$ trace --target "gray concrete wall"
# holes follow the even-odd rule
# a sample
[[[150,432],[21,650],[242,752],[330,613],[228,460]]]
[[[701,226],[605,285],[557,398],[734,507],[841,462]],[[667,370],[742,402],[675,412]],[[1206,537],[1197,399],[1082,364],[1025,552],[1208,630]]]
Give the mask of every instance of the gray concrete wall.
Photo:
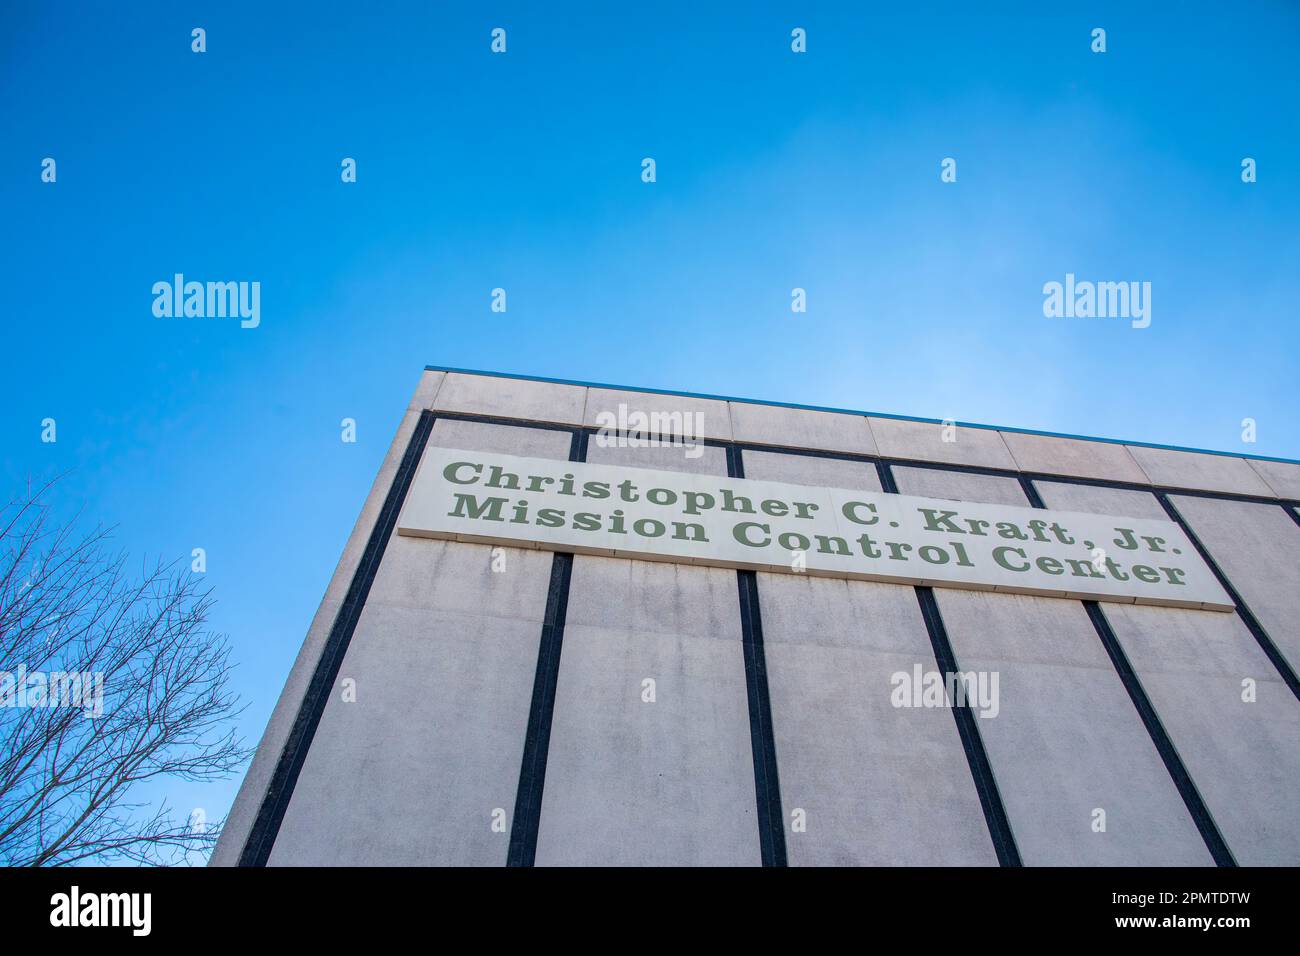
[[[536,865],[758,865],[760,861],[753,768],[736,575],[732,570],[578,555],[574,561],[536,854]],[[698,459],[687,458],[681,448],[603,448],[592,440],[587,461],[726,475],[722,450],[708,447]],[[645,680],[655,681],[655,702],[643,701]]]
[[[977,720],[1021,856],[1026,865],[1208,865],[1213,861],[1081,604],[1070,600],[936,588],[935,595],[960,669],[1000,673],[1000,708],[996,717]],[[1028,504],[1016,480],[901,467],[893,469],[900,493],[1024,505]],[[1106,832],[1093,832],[1094,811],[1105,811]]]
[[[506,860],[552,557],[539,549],[501,549],[505,571],[493,572],[491,546],[394,536],[390,542],[275,842],[271,864],[503,864]],[[723,569],[578,555],[574,560],[536,856],[546,864],[758,864],[760,856],[736,572]],[[947,708],[895,708],[890,693],[895,672],[936,666],[912,587],[759,573],[758,578],[787,849],[791,864],[993,864],[996,858],[951,713]],[[977,720],[1023,858],[1027,864],[1207,864],[1208,852],[1081,605],[1070,600],[939,589],[935,594],[961,668],[999,672],[999,716]],[[785,447],[1271,497],[1300,495],[1300,465],[985,429],[957,429],[874,416],[453,373],[425,372],[353,531],[234,806],[212,863],[235,864],[421,409],[577,426],[618,410],[698,415],[703,436]],[[1300,863],[1300,818],[1293,806],[1300,775],[1300,707],[1236,614],[1108,604],[1102,609],[1239,863]],[[1300,529],[1279,506],[1174,495],[1175,503],[1293,665],[1300,661]],[[879,490],[873,463],[747,450],[743,458],[750,478]],[[568,432],[438,420],[432,444],[561,459],[569,454]],[[896,466],[902,493],[1024,505],[1019,482],[1005,477]],[[1164,518],[1151,493],[1045,481],[1037,485],[1049,508]],[[724,475],[723,450],[605,448],[593,436],[587,460]],[[1096,807],[1107,814],[1105,834],[1091,830]],[[356,702],[343,702],[343,680],[355,681]],[[641,699],[646,678],[655,679],[655,703]],[[791,827],[797,809],[807,829]]]
[[[1228,578],[1293,669],[1300,672],[1300,526],[1278,505],[1174,495],[1170,497],[1173,503]]]
[[[392,535],[287,810],[270,859],[271,865],[383,864],[388,865],[503,865],[506,859],[552,558],[551,553],[528,549],[501,549],[504,571],[493,571],[492,547]],[[563,432],[438,420],[429,444],[552,458],[568,458],[570,436]],[[343,681],[355,680],[356,702],[343,700]],[[493,830],[494,811],[504,827]]]
[[[917,663],[932,671],[936,662],[912,586],[763,573],[757,576],[789,863],[793,865],[996,865],[995,853],[952,714],[944,709],[898,708],[891,705],[891,675],[901,671],[910,674]],[[744,454],[746,477],[804,484],[881,490],[873,464],[751,451]],[[803,831],[793,828],[793,814],[803,811]]]
[[[431,406],[445,378],[445,373],[426,371],[421,375],[411,402],[402,418],[336,566],[330,582],[296,657],[223,828],[221,836],[211,858],[210,865],[221,866],[237,865],[329,634],[342,604],[342,597],[356,570],[366,543],[374,528],[385,498],[422,412]]]
[[[1217,612],[1105,604],[1101,607],[1236,860],[1245,865],[1294,865],[1300,858],[1300,815],[1294,801],[1300,781],[1300,706],[1237,615]],[[1165,513],[1151,494],[1040,481],[1036,486],[1048,507],[1140,517],[1161,517]],[[1255,701],[1243,700],[1245,680],[1255,682]],[[1274,510],[1286,521],[1290,520],[1277,506],[1250,506]]]

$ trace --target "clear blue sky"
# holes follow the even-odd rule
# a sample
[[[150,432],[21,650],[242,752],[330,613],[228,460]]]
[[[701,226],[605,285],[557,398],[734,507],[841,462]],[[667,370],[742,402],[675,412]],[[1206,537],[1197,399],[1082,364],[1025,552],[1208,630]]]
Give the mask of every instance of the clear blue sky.
[[[250,741],[260,733],[424,363],[746,396],[1300,458],[1296,394],[1300,288],[1300,7],[1293,3],[1045,4],[931,4],[793,3],[608,5],[427,3],[308,5],[146,3],[82,5],[16,2],[0,11],[0,272],[5,294],[0,439],[4,490],[67,468],[59,505],[120,526],[119,542],[135,554],[178,556],[206,547],[218,628],[233,636]],[[179,271],[194,279],[261,281],[261,327],[243,331],[233,320],[155,319],[150,287]],[[1122,319],[1044,319],[1042,285],[1070,272],[1083,279],[1152,282],[1152,327],[1135,331]],[[237,784],[174,791],[173,803],[222,815]],[[490,312],[490,289],[507,288],[509,312]],[[807,289],[808,313],[790,313],[790,289]],[[357,159],[358,183],[340,183],[341,158]],[[508,53],[490,54],[489,32],[507,29]],[[790,52],[791,28],[808,30],[808,53]],[[341,418],[357,419],[359,442],[340,442]],[[942,158],[958,159],[958,182],[940,183]],[[1241,444],[1242,418],[1257,419],[1258,444]],[[40,443],[44,417],[58,420],[58,444]],[[1107,29],[1107,53],[1090,53],[1090,30]],[[1257,159],[1259,182],[1241,183],[1240,161]],[[207,53],[190,52],[194,26],[207,29]],[[39,181],[45,156],[57,159],[57,183]],[[645,156],[656,158],[658,182],[640,182]]]

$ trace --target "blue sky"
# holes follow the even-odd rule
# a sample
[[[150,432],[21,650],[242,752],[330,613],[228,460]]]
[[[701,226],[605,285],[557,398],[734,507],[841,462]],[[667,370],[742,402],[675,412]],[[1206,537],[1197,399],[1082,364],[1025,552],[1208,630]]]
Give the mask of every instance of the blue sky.
[[[316,5],[7,3],[0,15],[0,273],[6,293],[0,456],[5,493],[64,469],[58,506],[119,527],[118,542],[134,554],[180,557],[204,546],[218,603],[213,626],[232,635],[249,741],[258,737],[424,363],[771,399],[1297,458],[1300,271],[1300,7],[1290,3],[1202,4],[914,4],[743,4],[572,5],[383,3],[324,11]],[[260,281],[262,325],[153,316],[151,286],[179,271],[191,279]],[[1152,283],[1152,326],[1136,331],[1123,319],[1045,319],[1042,286],[1065,277]],[[238,784],[171,790],[173,803],[222,815]],[[791,288],[807,289],[808,313],[790,313]],[[507,54],[488,51],[493,27],[507,29]],[[358,421],[358,443],[340,442],[341,418]],[[808,30],[808,53],[790,52],[792,28]],[[507,289],[508,313],[489,311],[492,288]],[[939,182],[942,158],[957,159],[957,183]],[[340,182],[341,158],[357,159],[357,183]],[[39,441],[43,418],[58,420],[58,443]],[[207,53],[191,53],[191,28],[207,29]],[[1107,29],[1107,53],[1090,52],[1092,28]],[[57,159],[57,183],[40,182],[42,158]],[[1244,417],[1257,420],[1258,443],[1241,444]],[[1257,159],[1258,183],[1240,181],[1245,156]],[[657,183],[639,178],[645,156],[657,160]]]

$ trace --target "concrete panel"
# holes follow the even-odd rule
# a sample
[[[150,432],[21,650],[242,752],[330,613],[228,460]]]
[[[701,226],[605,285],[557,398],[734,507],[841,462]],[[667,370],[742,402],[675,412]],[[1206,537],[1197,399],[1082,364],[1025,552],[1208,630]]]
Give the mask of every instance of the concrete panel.
[[[1004,431],[1000,435],[1020,469],[1025,471],[1146,484],[1151,482],[1124,445]]]
[[[408,411],[404,416],[367,496],[322,600],[300,649],[227,818],[222,835],[210,859],[210,866],[233,866],[237,864],[299,709],[302,698],[314,672],[324,645],[368,539],[373,530],[384,500],[419,419],[418,411]]]
[[[902,708],[891,705],[892,674],[911,675],[916,664],[932,671],[936,664],[913,588],[903,586],[772,574],[758,574],[768,676],[790,865],[996,865],[996,856],[952,714],[943,708]],[[791,813],[803,811],[806,830],[794,832]]]
[[[1018,468],[997,430],[958,426],[948,433],[942,424],[870,417],[868,421],[880,454],[886,457],[942,463],[968,465],[1011,470]],[[951,434],[954,440],[944,441],[945,434]]]
[[[356,680],[356,702],[346,703],[336,682],[301,774],[270,860],[273,865],[326,863],[503,865],[505,859],[550,573],[551,554],[523,549],[503,549],[494,572],[491,547],[392,535],[338,677]],[[523,449],[540,457],[567,458],[571,436],[561,431],[443,420],[436,421],[428,443],[477,450]],[[499,807],[506,812],[507,833],[493,833],[490,814]],[[330,594],[345,595],[351,572],[331,581]],[[345,561],[359,556],[365,540],[350,542]],[[294,715],[311,670],[294,689]],[[424,841],[411,841],[411,831],[427,835]],[[375,747],[375,741],[392,741],[391,748]]]
[[[567,460],[572,442],[572,434],[566,430],[520,426],[503,425],[445,419],[437,419],[434,424],[428,444],[432,446],[526,456]]]
[[[894,466],[892,470],[898,490],[904,494],[1026,507],[1028,503],[1017,479],[960,473],[934,469]]]
[[[1153,484],[1160,486],[1263,496],[1273,496],[1274,492],[1244,459],[1221,455],[1211,455],[1139,446],[1126,446]]]
[[[610,419],[618,423],[615,427],[623,430],[625,422],[630,430],[645,431],[647,427],[653,432],[723,440],[730,440],[732,436],[729,412],[726,401],[662,394],[595,388],[588,388],[584,418],[585,424],[595,427],[606,425]],[[640,425],[633,416],[648,415],[649,426]]]
[[[1293,668],[1300,669],[1300,528],[1281,506],[1177,495],[1170,499]]]
[[[730,411],[733,434],[737,441],[761,444],[872,455],[876,454],[875,442],[865,417],[861,415],[816,411],[742,402],[730,402]]]
[[[692,450],[669,446],[621,447],[614,445],[602,445],[597,436],[590,436],[588,443],[586,462],[598,464],[612,464],[632,467],[663,470],[705,475],[726,475],[726,450],[717,446],[698,446]]]
[[[1212,860],[1081,604],[1069,600],[937,588],[935,594],[960,669],[999,675],[998,716],[976,719],[1023,859],[1028,865],[1208,865]],[[978,501],[993,492],[1004,498],[1020,491],[1018,482],[1005,478],[1000,491],[968,474],[930,472],[923,491],[916,478],[923,470],[894,470],[901,493],[938,494],[935,475],[943,476],[947,497]],[[1106,811],[1106,833],[1093,832],[1094,810]]]
[[[760,861],[750,734],[735,571],[597,557],[577,556],[574,563],[537,848],[537,865],[758,865]],[[643,701],[644,680],[655,680],[655,702]]]
[[[505,865],[552,558],[543,552],[506,549],[504,573],[493,572],[490,547],[394,536],[382,564],[300,776],[272,854],[270,865]],[[344,680],[355,680],[355,702],[343,700]],[[493,814],[505,813],[506,832],[493,832]]]
[[[1056,510],[1103,514],[1126,517],[1168,520],[1168,516],[1153,494],[1147,492],[1059,482],[1035,481],[1034,485],[1047,508]]]
[[[863,489],[877,492],[882,491],[875,463],[782,453],[747,450],[742,455],[747,479],[768,480],[826,488]]]
[[[1102,609],[1215,820],[1239,863],[1295,865],[1300,859],[1300,817],[1293,811],[1293,796],[1300,769],[1300,707],[1238,616],[1207,612],[1106,605]],[[1136,492],[1066,484],[1040,483],[1038,487],[1048,507],[1157,518],[1165,513],[1153,496]],[[1241,698],[1245,678],[1257,681],[1257,701],[1247,704]],[[1134,494],[1147,501],[1139,506]]]
[[[1282,498],[1300,500],[1300,464],[1251,459],[1247,459],[1248,464],[1269,486],[1274,494]]]
[[[945,710],[892,707],[890,676],[900,671],[911,673],[916,663],[933,670],[935,659],[912,587],[759,573],[759,593],[789,861],[793,865],[923,865],[996,864],[996,857],[952,715]],[[747,477],[820,486],[880,491],[878,472],[872,463],[768,452],[744,452]],[[790,814],[797,809],[805,811],[806,831],[794,832]]]
[[[1105,613],[1236,860],[1243,865],[1297,865],[1300,861],[1300,814],[1296,813],[1295,796],[1300,774],[1300,704],[1283,683],[1238,616],[1213,612],[1108,604]],[[1255,681],[1256,700],[1242,701],[1244,679]]]
[[[572,439],[567,431],[519,426],[511,426],[443,419],[437,419],[434,425],[427,445],[434,446],[567,460]],[[368,512],[362,516],[367,522],[365,536],[354,533],[347,543],[342,564],[354,569],[359,561],[383,500],[381,495],[377,501],[367,501]],[[326,599],[340,601],[344,599],[352,577],[350,570],[346,575],[335,574],[327,590]],[[400,458],[386,466],[389,484]]]
[[[422,374],[408,409],[419,411],[427,410],[433,407],[437,394],[445,378],[446,372],[425,370]]]
[[[536,856],[537,865],[757,865],[761,863],[736,574],[731,570],[578,555],[574,560]],[[693,461],[674,448],[602,448],[590,443],[587,460],[725,475],[725,455],[714,447]],[[655,680],[655,703],[642,701],[644,679]]]
[[[1001,673],[999,716],[978,721],[1022,856],[1028,865],[1211,865],[1212,859],[1081,606],[1074,603],[1028,596],[946,591],[936,593],[961,669]],[[1092,832],[1093,813],[1099,808],[1106,812],[1106,833]]]
[[[437,395],[434,410],[568,424],[581,425],[586,396],[586,387],[545,382],[457,373],[448,373]]]

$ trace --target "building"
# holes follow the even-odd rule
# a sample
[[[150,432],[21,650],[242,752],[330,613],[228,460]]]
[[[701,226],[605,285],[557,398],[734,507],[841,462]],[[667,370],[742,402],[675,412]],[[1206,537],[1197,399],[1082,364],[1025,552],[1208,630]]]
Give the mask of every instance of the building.
[[[1300,463],[800,406],[432,368],[425,371],[277,704],[213,858],[214,865],[829,865],[1183,865],[1300,863],[1300,561]]]

